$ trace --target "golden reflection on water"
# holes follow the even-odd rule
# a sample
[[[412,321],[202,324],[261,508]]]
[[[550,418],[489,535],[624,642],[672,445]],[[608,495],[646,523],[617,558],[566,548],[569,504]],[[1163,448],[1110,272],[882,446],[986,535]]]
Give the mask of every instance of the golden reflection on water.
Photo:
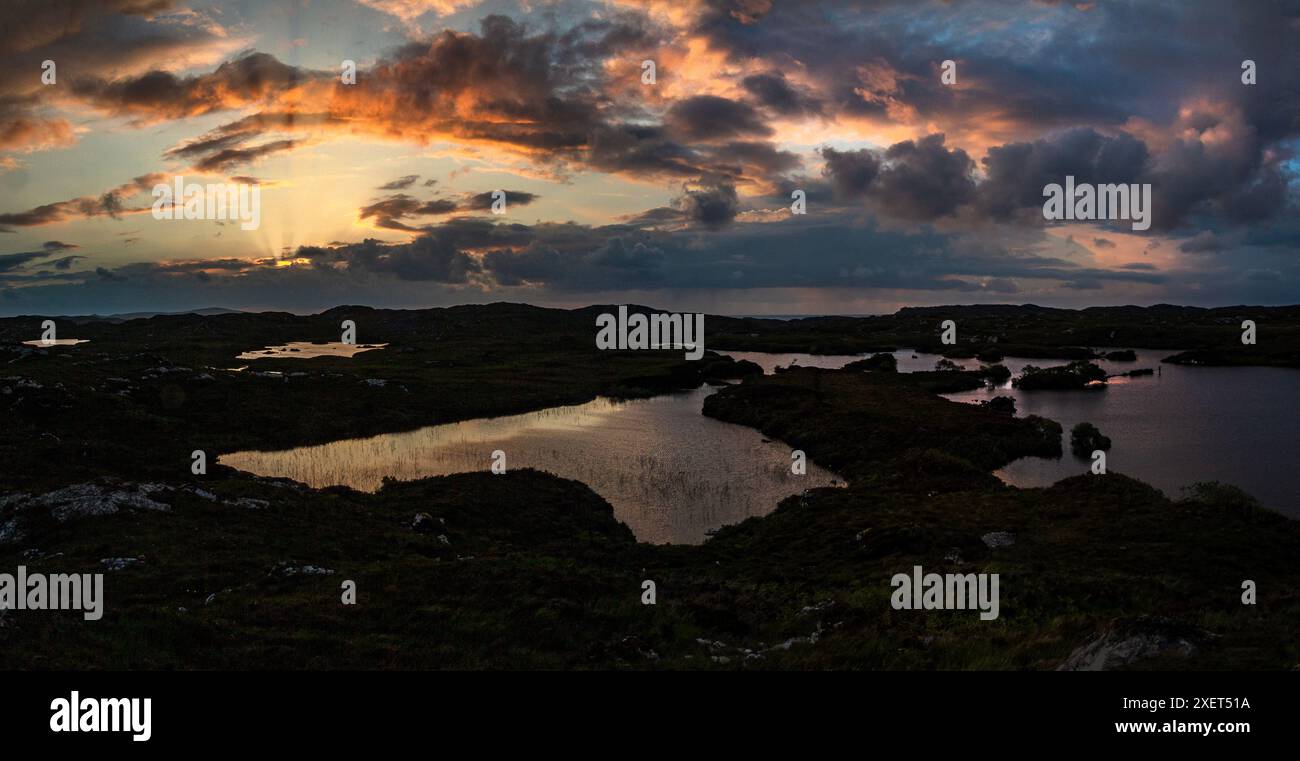
[[[219,462],[258,475],[286,477],[316,487],[343,484],[362,491],[378,490],[385,475],[402,480],[491,469],[493,450],[505,451],[507,469],[531,467],[585,483],[612,504],[616,517],[630,526],[639,539],[650,542],[699,543],[707,537],[706,531],[772,511],[781,499],[806,489],[830,485],[839,477],[809,461],[803,477],[790,473],[791,447],[776,441],[765,441],[756,430],[705,418],[700,411],[707,388],[624,403],[600,397],[586,404],[558,407],[512,416],[479,419],[360,439],[352,439],[276,452],[241,452],[220,456]]]
[[[238,354],[237,359],[263,359],[274,358],[278,359],[289,358],[306,359],[321,356],[335,356],[350,357],[358,353],[385,347],[388,344],[354,344],[339,342],[318,343],[308,342],[290,342],[284,345],[270,346]]]

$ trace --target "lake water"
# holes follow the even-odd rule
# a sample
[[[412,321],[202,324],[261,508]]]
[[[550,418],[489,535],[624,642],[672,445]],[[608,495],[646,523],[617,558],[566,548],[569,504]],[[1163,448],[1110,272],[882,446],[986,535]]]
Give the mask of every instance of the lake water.
[[[788,367],[793,363],[797,366],[831,369],[838,369],[853,361],[872,356],[873,353],[846,355],[816,355],[800,353],[779,353],[732,351],[719,351],[737,360],[749,360],[760,366],[766,374],[772,374],[777,366]],[[920,353],[910,350],[899,350],[892,353],[896,360],[899,372],[931,371],[935,369],[936,362],[943,358],[939,355]],[[953,360],[957,365],[972,369],[977,368],[980,363],[975,360]],[[1062,363],[1058,361],[1041,360],[1036,363],[1042,367]],[[1027,360],[1029,364],[1035,363]]]
[[[703,400],[713,389],[705,388],[622,403],[606,399],[512,416],[482,419],[277,452],[242,452],[221,456],[221,463],[260,475],[287,477],[316,487],[338,484],[374,491],[386,475],[403,480],[490,469],[493,450],[505,450],[508,468],[532,467],[585,483],[612,504],[616,515],[644,542],[699,543],[718,527],[772,511],[780,500],[807,488],[830,485],[838,477],[810,462],[806,476],[790,474],[790,447],[749,429],[702,416]],[[1000,394],[1016,398],[1018,415],[1034,414],[1057,420],[1065,429],[1062,459],[1022,458],[997,473],[1007,482],[1024,487],[1044,486],[1088,470],[1090,462],[1069,454],[1068,431],[1077,422],[1090,421],[1114,442],[1107,456],[1108,469],[1145,480],[1175,498],[1192,482],[1216,480],[1238,485],[1277,511],[1300,518],[1300,404],[1300,370],[1274,368],[1209,368],[1158,364],[1175,351],[1137,351],[1137,362],[1096,362],[1111,373],[1146,367],[1160,368],[1160,376],[1112,379],[1108,389],[1095,391],[1022,391],[1006,386],[945,395],[956,402],[976,403]],[[735,358],[755,361],[767,371],[792,364],[837,368],[862,356],[725,352]],[[940,356],[903,350],[894,353],[903,372],[933,369]],[[1003,363],[1017,375],[1028,364],[1053,367],[1063,361],[1007,357]],[[980,363],[967,359],[956,364],[974,368]]]
[[[71,346],[89,342],[89,339],[56,339],[47,341],[40,339],[21,342],[26,345],[42,348],[53,346]]]
[[[335,356],[350,357],[361,352],[383,348],[388,344],[354,344],[339,342],[316,343],[310,342],[291,342],[283,345],[266,347],[241,353],[236,358],[245,360],[275,358],[279,359],[292,358],[305,359],[322,356]]]
[[[1010,385],[945,395],[954,401],[974,403],[1000,395],[1014,397],[1018,416],[1033,414],[1056,420],[1066,429],[1061,459],[1022,458],[996,473],[1007,482],[1020,487],[1045,486],[1089,470],[1090,460],[1077,459],[1069,451],[1069,431],[1077,422],[1091,422],[1113,441],[1107,456],[1108,470],[1136,477],[1178,499],[1183,487],[1198,481],[1220,481],[1241,487],[1269,507],[1292,517],[1300,516],[1300,369],[1255,367],[1197,367],[1162,364],[1158,361],[1178,350],[1136,350],[1137,362],[1094,361],[1110,374],[1141,368],[1159,368],[1160,375],[1135,378],[1111,378],[1108,389],[1093,391],[1019,391]],[[866,355],[823,356],[748,352],[723,352],[735,358],[753,360],[770,373],[774,366],[798,365],[837,368]],[[894,353],[901,372],[932,369],[941,356],[903,350]],[[1065,361],[1008,357],[1002,362],[1017,376],[1025,365],[1057,366]],[[955,360],[966,369],[979,366],[976,360]]]
[[[791,447],[778,441],[768,441],[755,429],[718,421],[701,415],[704,398],[714,390],[706,386],[693,391],[623,402],[600,398],[587,403],[504,417],[478,419],[416,430],[275,452],[241,452],[220,456],[219,462],[257,475],[286,477],[316,487],[340,484],[367,491],[377,490],[386,475],[402,480],[491,469],[493,450],[505,451],[507,469],[531,467],[585,483],[612,505],[616,517],[631,528],[639,540],[654,543],[700,543],[710,530],[771,512],[782,499],[808,488],[832,485],[839,477],[809,461],[804,476],[791,474]]]

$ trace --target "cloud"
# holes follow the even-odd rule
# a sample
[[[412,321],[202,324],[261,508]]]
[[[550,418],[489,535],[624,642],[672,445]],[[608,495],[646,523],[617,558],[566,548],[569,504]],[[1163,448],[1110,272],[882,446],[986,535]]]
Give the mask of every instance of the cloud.
[[[793,86],[779,70],[757,74],[748,75],[741,80],[741,85],[758,104],[782,116],[806,116],[823,114],[823,106],[817,95]]]
[[[11,104],[0,103],[0,150],[9,150],[27,152],[39,151],[69,146],[76,142],[75,132],[70,122],[61,118],[44,118],[23,114]]]
[[[419,175],[406,175],[402,177],[381,185],[378,189],[383,190],[403,190],[408,188],[412,185],[419,179]]]
[[[214,173],[225,172],[236,166],[252,163],[270,155],[289,151],[306,142],[302,140],[284,139],[245,148],[226,148],[208,155],[193,165],[195,171],[206,173]]]
[[[466,196],[459,203],[459,209],[470,211],[485,211],[490,209],[496,200],[495,196],[496,190]],[[526,205],[535,200],[538,196],[532,193],[521,191],[501,191],[505,196],[506,208],[516,205]]]
[[[774,132],[750,103],[704,94],[661,104],[622,92],[617,67],[633,49],[655,46],[660,31],[643,17],[616,12],[599,20],[590,19],[560,31],[534,32],[508,17],[492,15],[482,19],[478,34],[448,30],[402,47],[359,74],[356,85],[341,85],[336,74],[290,66],[265,53],[252,51],[207,73],[183,77],[161,70],[117,79],[83,78],[74,82],[73,94],[92,108],[142,124],[232,110],[258,109],[168,150],[165,156],[195,161],[194,167],[216,171],[258,157],[270,150],[290,150],[304,143],[284,141],[305,132],[307,141],[358,134],[419,145],[444,141],[502,149],[525,158],[546,173],[559,176],[588,167],[649,181],[723,174],[749,186],[771,184],[773,173],[797,168],[799,158],[764,141]]]
[[[24,267],[32,262],[42,260],[62,251],[78,248],[77,246],[57,241],[49,241],[43,244],[41,250],[0,255],[0,272],[7,273]]]
[[[896,143],[880,154],[864,150],[843,152],[828,148],[821,150],[826,163],[824,172],[841,198],[865,197],[870,199],[885,213],[898,219],[927,221],[954,214],[962,206],[971,202],[975,194],[974,163],[963,150],[946,148],[944,134],[934,134],[915,141],[909,140]]]
[[[1197,253],[1218,251],[1223,248],[1223,242],[1212,230],[1204,230],[1183,241],[1179,245],[1179,250],[1188,253]]]
[[[471,193],[463,194],[455,199],[437,198],[424,202],[406,194],[394,194],[363,207],[358,215],[360,219],[374,219],[378,227],[413,232],[420,229],[403,223],[403,219],[425,216],[439,216],[451,214],[487,211],[491,209],[495,200],[493,190],[475,194]],[[539,197],[535,194],[524,191],[504,191],[507,211],[513,206],[528,205]]]
[[[70,270],[73,264],[88,257],[79,255],[71,255],[49,261],[48,264],[55,267],[58,270]]]
[[[123,205],[123,199],[148,191],[165,177],[160,173],[151,173],[139,176],[130,181],[96,196],[87,196],[43,205],[19,212],[0,213],[0,232],[13,232],[13,227],[26,227],[52,224],[80,217],[109,216],[115,218],[124,213],[139,213],[151,210],[151,206],[128,208]]]
[[[312,83],[335,78],[332,74],[307,70],[282,63],[269,53],[252,52],[231,61],[224,62],[211,73],[181,78],[167,71],[155,70],[136,76],[111,80],[95,77],[82,77],[72,81],[72,94],[93,107],[113,116],[128,116],[145,124],[166,119],[178,119],[243,107],[268,100]]]
[[[305,247],[297,250],[294,257],[308,259],[314,266],[327,268],[342,272],[390,275],[400,280],[427,281],[458,284],[467,283],[471,275],[479,271],[478,261],[456,248],[451,238],[432,234],[417,238],[407,244],[387,245],[370,238],[360,243],[333,248]]]
[[[1108,136],[1089,128],[1079,128],[1028,143],[1014,143],[992,148],[982,162],[987,179],[980,186],[981,207],[995,219],[1007,219],[1022,209],[1034,209],[1041,219],[1044,186],[1053,183],[1064,183],[1067,176],[1074,176],[1076,184],[1135,183],[1142,177],[1148,160],[1147,145],[1128,134]]]
[[[888,303],[943,303],[1004,300],[1008,294],[1095,304],[1098,299],[1156,303],[1171,295],[1212,303],[1251,303],[1251,296],[1283,296],[1297,269],[1289,250],[1278,248],[1237,248],[1201,271],[1159,271],[1150,266],[1094,267],[1074,262],[1069,246],[1043,231],[1002,228],[971,231],[902,230],[861,223],[858,214],[786,217],[780,223],[737,223],[715,230],[693,227],[660,230],[629,224],[591,226],[572,223],[519,224],[482,217],[455,217],[422,228],[415,239],[398,245],[374,241],[295,249],[283,261],[238,259],[135,264],[108,270],[126,280],[109,282],[93,272],[76,282],[22,285],[3,308],[6,313],[107,310],[109,306],[125,307],[147,294],[155,303],[188,308],[208,304],[254,306],[274,300],[284,308],[321,308],[360,300],[377,305],[445,304],[507,299],[541,303],[570,303],[643,294],[698,308],[718,298],[741,304],[770,292],[815,289],[827,303],[868,297]]]
[[[28,75],[0,81],[0,152],[0,168],[39,163],[17,155],[71,145],[80,132],[165,125],[139,134],[173,136],[195,118],[205,132],[161,146],[163,159],[190,170],[226,174],[252,163],[339,138],[423,145],[473,168],[555,180],[608,184],[613,198],[640,191],[624,184],[681,189],[669,203],[635,214],[614,206],[611,226],[505,224],[487,217],[487,192],[419,198],[420,177],[361,180],[384,195],[354,202],[364,223],[437,242],[390,252],[379,244],[315,263],[283,280],[321,286],[337,269],[405,282],[422,272],[448,288],[619,288],[623,282],[655,283],[667,288],[853,287],[980,294],[1077,290],[1081,299],[1144,294],[1261,293],[1294,300],[1296,228],[1300,74],[1284,30],[1298,28],[1296,3],[957,3],[893,0],[784,4],[738,0],[552,5],[518,12],[528,23],[479,9],[430,34],[434,14],[466,9],[467,4],[393,0],[368,3],[398,20],[407,42],[378,55],[345,87],[334,69],[318,70],[248,48],[236,35],[241,16],[146,1],[32,3],[1,35],[0,63],[17,72],[50,53],[59,55],[60,87],[44,88]],[[1158,268],[1081,266],[1091,253],[1043,234],[1042,188],[1069,175],[1081,182],[1151,183],[1155,210],[1149,246],[1165,241]],[[0,231],[142,211],[131,199],[142,187],[130,185],[0,214]],[[127,282],[94,281],[94,288],[141,288],[176,276],[231,288],[219,270],[117,268]],[[826,268],[784,258],[764,238],[826,259]],[[1259,85],[1241,85],[1235,63],[1249,54],[1260,65]],[[808,193],[809,218],[790,221],[786,208],[795,187]],[[1125,240],[1079,234],[1097,252],[1128,249]],[[642,85],[638,63],[648,57],[660,63],[658,84]],[[948,57],[958,61],[957,84],[943,85],[935,65]],[[579,189],[557,184],[553,202],[567,203]],[[245,277],[279,278],[255,264]],[[536,198],[510,190],[509,207]],[[4,174],[6,181],[27,182],[27,170]]]
[[[822,176],[828,177],[837,196],[842,199],[855,199],[864,197],[880,172],[881,162],[876,152],[866,149],[850,151],[842,151],[827,147],[820,150],[825,163]]]
[[[430,12],[440,15],[447,15],[478,4],[481,0],[356,0],[360,4],[393,16],[406,22],[410,22],[423,15]]]
[[[170,0],[11,0],[7,2],[4,28],[0,30],[0,69],[9,72],[31,72],[46,59],[56,63],[57,85],[45,85],[37,74],[6,76],[0,80],[0,150],[31,152],[66,147],[76,142],[78,131],[70,120],[56,112],[75,99],[67,85],[80,72],[103,72],[126,78],[158,65],[159,60],[180,67],[209,64],[247,44],[247,40],[230,34],[206,12],[175,8]]]
[[[706,141],[747,137],[764,137],[773,134],[772,128],[765,124],[757,111],[747,104],[712,95],[700,95],[676,102],[667,112],[665,123],[675,136],[685,140]]]
[[[174,4],[169,0],[58,0],[50,2],[43,0],[10,0],[8,9],[11,15],[0,30],[0,47],[20,52],[32,50],[80,32],[88,25],[108,14],[120,14],[146,16],[169,10]]]
[[[676,199],[675,206],[680,209],[687,219],[711,229],[716,229],[727,226],[734,221],[739,209],[738,197],[734,185],[724,181],[708,183],[697,189],[686,189],[682,195]]]
[[[991,148],[983,162],[987,180],[980,185],[981,208],[995,219],[1008,219],[1022,210],[1040,210],[1043,202],[1042,190],[1048,183],[1063,183],[1066,176],[1074,176],[1076,184],[1151,184],[1153,228],[1167,231],[1189,222],[1194,215],[1216,216],[1234,224],[1270,219],[1284,209],[1288,192],[1279,156],[1267,159],[1237,117],[1206,106],[1184,109],[1177,138],[1164,141],[1158,152],[1152,152],[1145,141],[1124,132],[1106,136],[1090,128],[1078,128],[1026,143],[1015,143]]]

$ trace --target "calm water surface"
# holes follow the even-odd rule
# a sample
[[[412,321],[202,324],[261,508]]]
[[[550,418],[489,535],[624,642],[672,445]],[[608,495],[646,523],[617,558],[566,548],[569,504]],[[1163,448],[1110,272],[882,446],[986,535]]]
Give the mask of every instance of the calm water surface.
[[[21,342],[25,345],[33,346],[42,348],[52,346],[71,346],[89,342],[89,339],[56,339],[48,341],[40,339]]]
[[[1045,486],[1089,470],[1090,461],[1076,458],[1069,452],[1068,432],[1077,422],[1092,422],[1114,443],[1107,455],[1108,469],[1138,478],[1177,498],[1193,482],[1218,480],[1241,487],[1269,507],[1296,518],[1300,512],[1300,369],[1253,367],[1191,367],[1159,363],[1178,350],[1136,350],[1137,362],[1094,361],[1112,374],[1144,367],[1160,370],[1157,376],[1111,379],[1108,389],[1095,391],[1021,391],[1005,386],[944,395],[955,401],[974,403],[1000,395],[1015,397],[1018,416],[1033,414],[1056,420],[1066,429],[1061,459],[1021,458],[996,473],[1007,482],[1024,487]],[[866,355],[823,356],[749,352],[724,352],[734,358],[754,361],[770,373],[774,366],[798,365],[837,368]],[[933,369],[940,356],[906,350],[895,352],[901,372]],[[1017,376],[1025,365],[1057,366],[1065,361],[1008,357],[1002,362]],[[979,367],[976,360],[953,360],[965,368]]]
[[[583,482],[613,505],[615,516],[630,527],[640,540],[655,543],[700,543],[710,530],[771,512],[781,500],[809,488],[831,485],[839,477],[809,461],[805,476],[791,474],[791,447],[776,441],[767,441],[754,429],[718,421],[701,415],[703,400],[713,389],[705,387],[693,391],[619,403],[602,397],[585,404],[552,408],[520,415],[472,420],[416,430],[275,452],[240,452],[219,457],[221,463],[259,475],[287,477],[317,487],[342,484],[370,492],[378,488],[386,475],[402,480],[490,469],[494,449],[506,452],[508,469],[530,467]]]
[[[294,358],[305,359],[323,356],[335,356],[350,357],[361,352],[383,348],[388,344],[354,344],[339,342],[314,343],[310,342],[291,342],[286,344],[247,351],[238,355],[236,359]]]
[[[341,484],[374,491],[385,476],[407,479],[489,469],[493,450],[506,451],[508,468],[532,467],[585,483],[612,504],[616,517],[631,527],[641,541],[698,544],[713,529],[772,511],[780,500],[808,488],[831,485],[838,476],[810,462],[805,477],[790,474],[790,446],[766,440],[756,430],[703,417],[702,401],[713,389],[705,388],[624,403],[606,399],[512,416],[482,419],[277,452],[239,452],[219,458],[226,465],[262,475],[287,477],[314,486]],[[1097,362],[1111,373],[1144,367],[1160,368],[1158,376],[1112,379],[1108,389],[1096,391],[1019,391],[1009,386],[945,395],[956,402],[976,403],[1000,394],[1015,397],[1019,415],[1035,414],[1059,421],[1067,431],[1079,421],[1092,422],[1113,440],[1107,467],[1150,483],[1175,498],[1192,482],[1218,480],[1240,486],[1276,510],[1300,518],[1300,404],[1300,371],[1275,368],[1214,368],[1159,365],[1159,359],[1175,351],[1137,351],[1138,362]],[[1022,458],[997,473],[1006,481],[1022,487],[1044,486],[1088,470],[1089,462],[1067,453],[1060,459]],[[792,364],[836,368],[863,356],[726,352],[735,358],[752,360],[768,371]],[[940,356],[904,350],[894,352],[902,372],[933,369]],[[1003,363],[1017,375],[1028,364],[1053,367],[1063,361],[1007,357]],[[957,364],[974,368],[980,363],[968,359]]]

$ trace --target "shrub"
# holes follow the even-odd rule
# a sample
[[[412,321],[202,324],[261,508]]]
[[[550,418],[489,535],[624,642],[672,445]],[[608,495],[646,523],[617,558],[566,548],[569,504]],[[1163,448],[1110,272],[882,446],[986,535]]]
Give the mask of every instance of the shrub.
[[[1102,434],[1096,426],[1088,422],[1081,422],[1073,427],[1071,435],[1071,448],[1073,453],[1079,457],[1088,458],[1095,450],[1107,450],[1111,448],[1112,443],[1110,439]]]

